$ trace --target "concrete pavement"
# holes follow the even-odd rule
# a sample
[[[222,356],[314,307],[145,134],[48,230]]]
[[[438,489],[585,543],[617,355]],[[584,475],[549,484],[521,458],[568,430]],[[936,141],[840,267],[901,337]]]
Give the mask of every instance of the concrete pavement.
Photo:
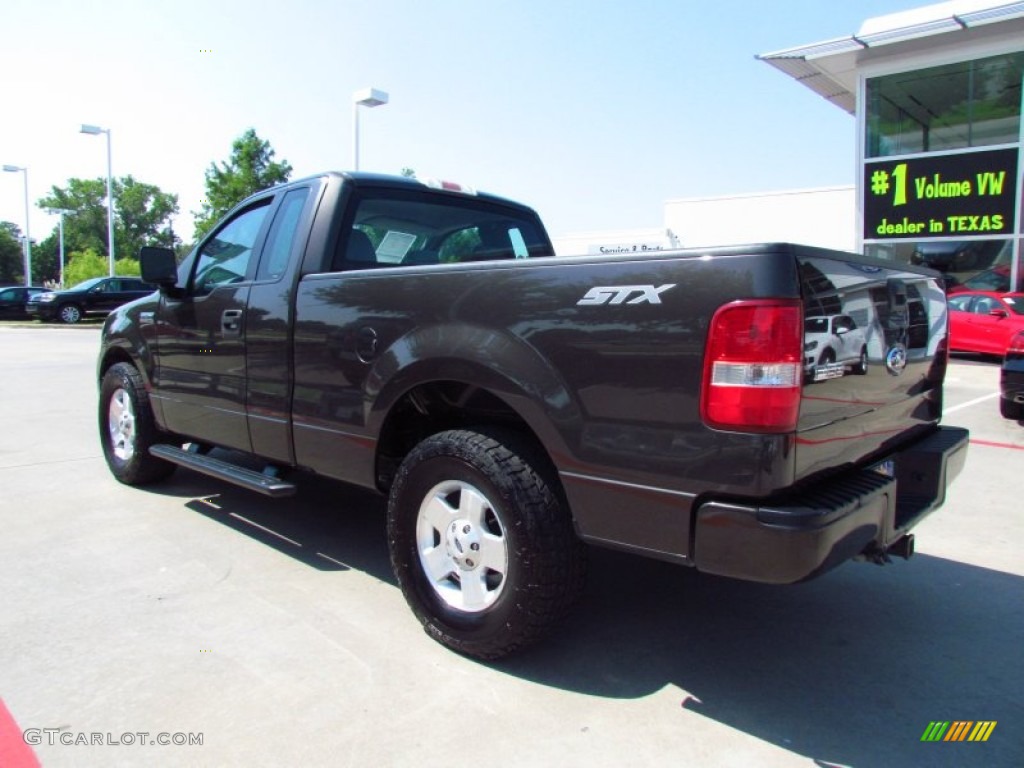
[[[144,490],[122,487],[107,474],[96,435],[95,330],[0,328],[0,499],[0,698],[43,766],[577,766],[959,766],[1018,766],[1024,751],[1022,639],[1024,635],[1024,517],[1016,480],[1024,469],[1024,427],[998,417],[996,363],[957,359],[950,368],[946,423],[970,427],[975,444],[945,506],[917,528],[918,556],[886,567],[847,564],[818,581],[792,587],[768,587],[706,577],[676,566],[594,550],[586,598],[570,620],[542,646],[499,664],[484,665],[459,657],[427,639],[407,608],[389,570],[381,500],[367,493],[313,479],[291,501],[274,501],[180,470],[169,483]],[[986,743],[921,743],[926,726],[936,720],[995,720],[998,724]]]

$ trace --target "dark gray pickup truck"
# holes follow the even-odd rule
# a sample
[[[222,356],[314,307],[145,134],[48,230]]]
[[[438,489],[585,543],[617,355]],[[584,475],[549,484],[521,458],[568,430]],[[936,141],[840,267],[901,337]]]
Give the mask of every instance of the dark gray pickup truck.
[[[142,276],[161,290],[112,312],[104,327],[98,365],[100,434],[107,463],[118,481],[139,485],[165,478],[178,464],[272,496],[287,496],[312,472],[388,495],[387,528],[392,565],[405,597],[430,636],[467,655],[495,659],[539,637],[569,608],[583,587],[586,544],[611,546],[730,577],[770,583],[800,582],[854,557],[879,562],[914,551],[910,528],[940,504],[966,457],[967,431],[939,426],[947,352],[947,307],[937,272],[787,243],[573,259],[556,257],[538,215],[520,204],[455,187],[373,175],[328,173],[264,191],[239,205],[177,266],[170,250],[143,249]],[[238,451],[259,459],[260,472],[230,460]]]

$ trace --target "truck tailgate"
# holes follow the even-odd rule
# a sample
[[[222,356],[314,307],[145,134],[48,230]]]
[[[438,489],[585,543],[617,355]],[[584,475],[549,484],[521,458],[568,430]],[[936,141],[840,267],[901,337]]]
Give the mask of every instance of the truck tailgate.
[[[797,250],[804,309],[804,383],[795,448],[795,480],[870,459],[872,455],[886,452],[933,428],[941,415],[942,387],[947,357],[947,307],[937,273],[849,255]]]

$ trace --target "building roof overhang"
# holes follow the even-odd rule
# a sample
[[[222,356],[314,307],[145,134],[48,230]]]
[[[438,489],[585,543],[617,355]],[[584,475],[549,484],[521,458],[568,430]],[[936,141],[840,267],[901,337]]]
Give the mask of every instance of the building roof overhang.
[[[851,114],[856,114],[857,72],[869,63],[888,56],[916,53],[925,49],[949,45],[960,45],[972,41],[982,42],[1000,37],[1013,36],[1024,40],[1024,2],[994,2],[990,0],[953,0],[939,4],[867,20],[857,34],[803,46],[758,55],[757,58],[773,66]]]

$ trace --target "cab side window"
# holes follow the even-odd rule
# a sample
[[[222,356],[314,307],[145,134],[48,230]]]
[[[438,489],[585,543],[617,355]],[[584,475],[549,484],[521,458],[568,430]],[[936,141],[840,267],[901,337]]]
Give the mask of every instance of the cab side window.
[[[442,200],[428,194],[394,190],[359,199],[349,230],[339,239],[330,267],[331,271],[384,267],[419,266],[505,259],[520,259],[552,255],[552,248],[545,234],[528,211],[519,211],[494,204],[471,195],[455,196]]]
[[[199,296],[208,294],[217,286],[244,281],[248,273],[254,247],[268,211],[271,199],[267,198],[240,213],[228,222],[203,244],[196,260],[192,282],[192,294]]]
[[[305,202],[309,194],[309,188],[301,188],[290,191],[284,198],[273,220],[262,255],[257,276],[257,280],[273,280],[282,276],[288,265]]]

